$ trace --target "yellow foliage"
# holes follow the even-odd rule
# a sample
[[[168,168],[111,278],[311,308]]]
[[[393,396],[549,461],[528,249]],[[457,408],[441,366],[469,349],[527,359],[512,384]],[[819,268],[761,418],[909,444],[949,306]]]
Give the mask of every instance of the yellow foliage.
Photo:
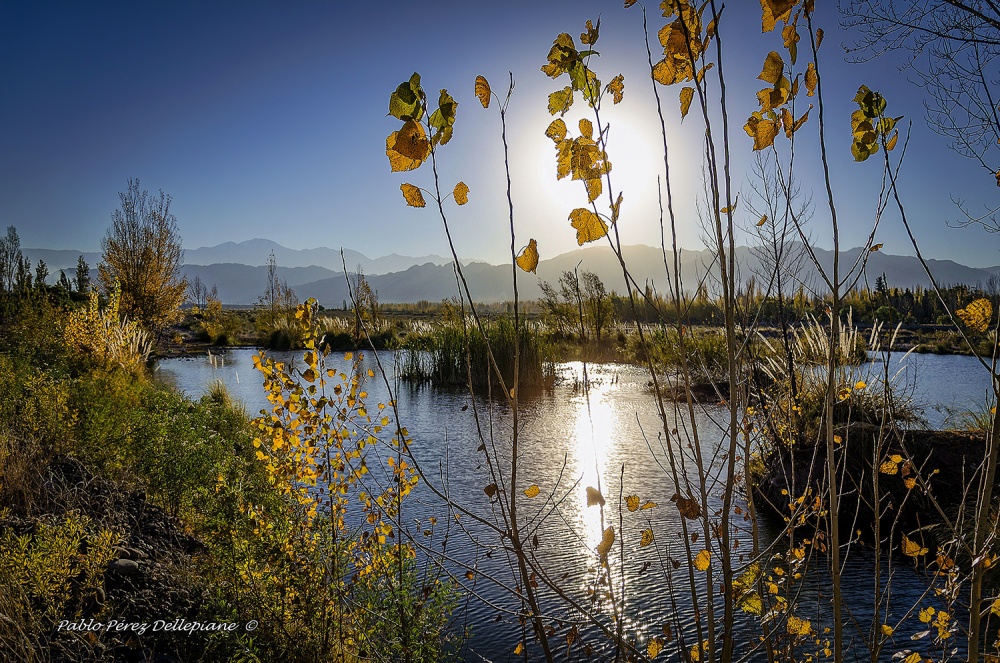
[[[105,306],[101,309],[97,290],[91,291],[87,307],[75,310],[69,315],[64,330],[64,338],[67,346],[89,355],[107,366],[117,365],[130,370],[138,370],[144,365],[153,347],[152,339],[135,321],[120,317],[119,311],[121,291],[117,285],[108,295]]]
[[[532,238],[527,245],[516,258],[516,263],[523,271],[528,272],[535,273],[539,260],[539,255],[537,249],[537,244],[536,240]]]
[[[981,333],[986,331],[989,327],[991,323],[993,315],[993,309],[992,304],[989,299],[981,298],[972,302],[964,308],[956,311],[956,315],[971,329]]]

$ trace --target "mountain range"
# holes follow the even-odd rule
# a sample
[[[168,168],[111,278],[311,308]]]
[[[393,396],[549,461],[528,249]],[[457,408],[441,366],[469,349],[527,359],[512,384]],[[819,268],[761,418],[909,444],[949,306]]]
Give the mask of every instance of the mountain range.
[[[395,254],[373,259],[355,251],[330,249],[325,247],[301,250],[291,249],[269,240],[255,239],[237,243],[233,242],[186,251],[183,270],[189,281],[198,276],[207,287],[215,286],[224,304],[253,305],[265,288],[268,257],[273,250],[279,275],[300,298],[314,297],[326,307],[340,307],[349,297],[343,264],[350,275],[361,269],[383,303],[414,303],[422,300],[439,301],[455,296],[458,292],[455,271],[450,260],[436,255],[413,257]],[[538,262],[537,275],[518,272],[519,298],[536,299],[541,296],[540,281],[556,283],[563,272],[578,268],[598,275],[609,291],[625,292],[623,275],[617,258],[607,245],[585,247]],[[889,287],[911,288],[931,285],[917,258],[877,252],[869,253],[861,283],[873,287],[877,276],[884,274]],[[462,265],[472,296],[480,302],[512,300],[511,265],[494,265],[473,260]],[[660,292],[666,292],[666,264],[673,270],[673,255],[647,245],[623,246],[623,256],[641,288],[648,283]],[[940,285],[966,284],[972,286],[996,283],[1000,276],[1000,266],[976,269],[948,260],[928,260],[928,265]],[[684,290],[694,291],[703,279],[711,292],[718,270],[710,250],[679,252]],[[93,269],[101,258],[99,254],[67,250],[25,249],[24,253],[33,263],[44,259],[55,279],[62,268],[71,279],[81,253]],[[773,262],[756,249],[737,247],[735,259],[739,267],[738,282],[745,283],[752,277],[761,288],[766,286]],[[802,285],[822,292],[827,289],[810,260],[782,258],[788,290]],[[833,263],[833,251],[814,249],[815,257],[827,270]],[[853,265],[862,253],[860,248],[841,252],[842,265]],[[789,254],[801,253],[801,246],[791,245]]]

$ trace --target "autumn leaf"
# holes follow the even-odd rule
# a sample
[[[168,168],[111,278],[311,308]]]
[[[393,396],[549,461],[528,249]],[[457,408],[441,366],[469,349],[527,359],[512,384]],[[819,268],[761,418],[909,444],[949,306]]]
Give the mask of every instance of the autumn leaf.
[[[448,143],[453,134],[453,127],[455,120],[458,103],[446,90],[441,89],[439,99],[439,107],[431,115],[429,119],[430,126],[436,130],[432,137],[432,141],[435,145],[439,144],[444,145]]]
[[[391,95],[389,105],[389,114],[401,120],[412,120],[419,121],[423,113],[423,106],[421,98],[422,93],[419,74],[414,73],[409,80],[401,83]]]
[[[701,516],[700,504],[693,498],[685,498],[676,493],[671,497],[671,501],[675,502],[682,516],[688,519],[696,519]]]
[[[514,650],[513,650],[515,655],[520,655],[524,650],[524,648],[523,643],[518,643]]]
[[[541,71],[551,78],[556,78],[562,74],[569,71],[573,65],[580,62],[580,57],[571,36],[566,33],[561,33],[555,39],[547,57],[548,63],[541,67]]]
[[[586,488],[587,506],[590,507],[596,505],[605,506],[605,499],[598,489],[589,486]]]
[[[484,487],[484,493],[491,499],[497,492],[497,486],[494,482]]]
[[[816,47],[818,50],[822,43],[824,36],[824,30],[821,28],[817,28],[816,33]]]
[[[654,537],[652,529],[646,529],[642,530],[641,537],[640,546],[643,547],[647,546],[653,543]]]
[[[787,632],[792,635],[797,636],[806,636],[812,633],[811,621],[799,618],[793,615],[790,615],[787,620]]]
[[[647,643],[647,653],[649,658],[656,658],[662,650],[664,645],[663,640],[659,637],[654,637]]]
[[[567,134],[567,127],[564,121],[560,117],[549,124],[544,134],[558,144],[566,138]]]
[[[798,0],[761,0],[762,14],[762,32],[771,32],[774,28],[777,21],[787,21],[790,16],[792,8],[798,3]]]
[[[585,26],[586,31],[581,34],[581,43],[588,45],[592,45],[595,44],[599,37],[600,23],[600,18],[595,27],[592,21],[588,19]]]
[[[620,103],[623,99],[624,85],[624,80],[623,75],[620,74],[615,77],[606,85],[605,90],[606,92],[610,92],[613,96],[613,103],[616,104]]]
[[[637,1],[638,0],[625,0],[624,3],[624,8],[629,8],[634,5]]]
[[[883,243],[877,243],[879,244],[874,244],[869,250],[870,253],[879,251],[884,245]]]
[[[407,120],[399,131],[394,132],[387,137],[386,144],[386,152],[393,172],[412,170],[420,166],[430,153],[431,146],[422,126],[413,120]]]
[[[610,551],[615,539],[614,527],[609,526],[604,530],[601,542],[598,544],[597,551],[603,561],[606,561],[607,554]]]
[[[603,188],[602,178],[598,177],[585,179],[585,185],[589,202],[593,202],[601,195]]]
[[[409,206],[420,208],[425,207],[426,204],[420,189],[412,184],[405,183],[400,186],[405,202]]]
[[[548,95],[548,110],[551,115],[560,114],[562,117],[570,108],[574,100],[573,88],[567,86],[562,90],[554,92]]]
[[[756,224],[757,228],[762,226],[767,222],[768,218],[766,214],[763,214],[761,218]]]
[[[579,129],[582,136],[588,139],[593,140],[593,126],[591,122],[586,118],[582,118],[579,122]]]
[[[488,108],[491,98],[491,88],[486,78],[480,75],[478,75],[475,80],[475,94],[484,108]]]
[[[780,54],[775,51],[771,51],[766,57],[763,66],[762,71],[757,78],[773,85],[777,85],[782,77],[784,68],[784,64]]]
[[[744,127],[745,132],[754,139],[754,145],[753,150],[758,151],[764,149],[773,145],[774,141],[778,134],[780,127],[777,117],[772,111],[768,111],[766,115],[759,111],[755,111],[748,120]]]
[[[993,312],[993,308],[989,299],[981,298],[972,302],[964,308],[956,311],[956,315],[971,329],[981,333],[987,331],[992,320]]]
[[[886,151],[892,151],[897,143],[899,133],[896,129],[891,138],[887,142],[885,146]]]
[[[904,480],[904,484],[907,489],[910,490],[914,489],[916,486],[916,480],[911,477]]]
[[[709,550],[704,549],[698,553],[694,559],[694,565],[697,570],[704,572],[709,568],[711,561],[711,554]]]
[[[530,499],[531,498],[537,497],[540,492],[538,485],[533,484],[523,491],[523,494]]]
[[[892,627],[887,624],[881,624],[881,631],[884,636],[889,637],[893,635],[894,631],[893,627]]]
[[[786,25],[782,30],[783,46],[788,50],[791,64],[794,65],[797,59],[797,44],[800,38],[797,32],[795,24],[791,23]]]
[[[763,601],[757,592],[751,591],[741,596],[737,602],[737,606],[745,613],[753,615],[761,615],[763,611]]]
[[[597,240],[607,235],[608,227],[601,218],[586,208],[577,208],[570,213],[569,218],[572,226],[577,232],[577,240],[580,245]]]
[[[470,570],[465,573],[465,577],[469,580],[474,580],[475,576],[475,573],[471,570]]]
[[[640,508],[642,510],[650,509],[656,507],[657,505],[655,502],[651,501],[647,501],[641,505]]]
[[[680,92],[680,103],[681,119],[683,120],[689,112],[689,109],[693,99],[694,91],[694,87],[683,87]]]
[[[527,246],[524,247],[516,259],[516,263],[524,272],[536,273],[536,269],[539,261],[539,255],[537,249],[537,244],[536,240],[532,238]]]
[[[626,497],[626,503],[627,507],[630,512],[634,512],[639,509],[640,502],[640,498],[636,495],[631,495]]]
[[[903,534],[902,539],[902,551],[905,556],[916,557],[927,554],[928,550],[927,548],[923,547],[918,543],[911,540]]]
[[[454,199],[458,205],[464,205],[468,203],[469,188],[465,183],[460,181],[456,185],[453,191]]]
[[[818,83],[818,76],[814,62],[808,63],[804,79],[808,97],[814,96]]]

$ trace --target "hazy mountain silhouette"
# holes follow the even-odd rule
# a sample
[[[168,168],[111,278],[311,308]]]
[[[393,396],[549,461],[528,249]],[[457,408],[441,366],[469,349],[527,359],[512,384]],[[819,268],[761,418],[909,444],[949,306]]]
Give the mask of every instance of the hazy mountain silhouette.
[[[300,298],[314,297],[327,307],[339,307],[349,298],[339,249],[319,248],[301,250],[289,249],[269,240],[257,239],[237,243],[233,242],[186,251],[183,271],[190,281],[199,276],[209,289],[215,285],[224,304],[252,305],[265,289],[267,257],[274,251],[280,275]],[[410,303],[422,300],[439,301],[455,296],[459,292],[452,263],[439,256],[409,257],[396,254],[373,259],[355,251],[343,250],[349,274],[361,268],[382,302]],[[590,246],[540,261],[536,275],[519,272],[518,283],[521,299],[535,299],[541,296],[540,281],[556,283],[563,272],[578,268],[598,274],[609,291],[626,292],[623,275],[617,258],[607,246]],[[917,258],[887,254],[880,251],[869,254],[861,285],[873,286],[876,278],[884,273],[890,286],[902,288],[926,287],[930,284]],[[641,288],[649,284],[660,292],[667,292],[666,264],[672,272],[675,259],[653,247],[638,245],[622,248],[631,273]],[[473,297],[479,301],[502,301],[511,299],[510,266],[471,261],[463,266]],[[702,281],[713,292],[719,271],[709,250],[680,251],[682,287],[692,293]],[[928,264],[940,284],[985,285],[991,277],[1000,274],[1000,267],[973,268],[948,260],[928,260]],[[786,270],[784,281],[787,290],[801,285],[818,292],[827,290],[812,264],[804,258],[796,261],[788,256],[802,251],[800,245],[792,244],[780,262]],[[737,247],[738,281],[745,285],[752,277],[760,288],[766,288],[773,271],[766,266],[773,263],[753,248]],[[48,265],[53,283],[61,268],[73,279],[79,251],[65,250],[27,249],[23,252],[34,263],[41,258]],[[859,247],[841,252],[843,269],[854,264],[863,251]],[[834,252],[815,248],[816,259],[829,270]],[[91,252],[82,253],[95,272],[101,255]]]

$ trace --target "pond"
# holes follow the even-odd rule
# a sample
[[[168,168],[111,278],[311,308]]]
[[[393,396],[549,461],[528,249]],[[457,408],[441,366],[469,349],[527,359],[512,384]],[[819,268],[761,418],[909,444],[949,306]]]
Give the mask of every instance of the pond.
[[[612,364],[586,366],[589,391],[583,389],[584,365],[577,363],[557,364],[559,379],[553,388],[524,400],[520,409],[521,445],[518,491],[537,483],[542,495],[536,500],[520,499],[523,520],[539,540],[533,553],[569,596],[588,607],[597,574],[596,548],[607,524],[624,536],[625,554],[612,562],[612,576],[619,580],[618,559],[627,559],[624,613],[629,616],[627,631],[641,641],[660,633],[661,624],[691,626],[697,618],[685,591],[686,565],[675,571],[668,558],[684,559],[680,515],[670,499],[676,490],[668,468],[660,422],[645,372],[635,366]],[[504,456],[509,451],[510,421],[506,406],[471,407],[468,392],[402,384],[394,388],[400,414],[414,441],[411,448],[428,478],[485,519],[495,518],[483,488],[492,482],[480,452],[473,413],[478,409],[482,428],[494,437]],[[466,660],[510,661],[523,632],[516,616],[520,606],[501,585],[517,585],[495,534],[465,519],[455,525],[443,501],[422,486],[406,502],[407,519],[418,533],[431,516],[449,524],[446,557],[476,567],[471,581],[460,564],[445,565],[464,588],[458,625],[469,624],[473,633],[462,652]],[[932,427],[944,425],[962,411],[984,407],[988,381],[986,371],[970,356],[908,355],[901,364],[898,355],[889,359],[890,371]],[[195,398],[220,380],[252,416],[268,405],[252,360],[257,351],[243,348],[224,351],[214,357],[175,358],[158,362],[156,378]],[[697,427],[707,454],[704,462],[720,466],[726,409],[714,405],[699,408],[693,420],[678,413],[667,415],[682,435]],[[845,597],[859,622],[869,619],[875,559],[858,549],[845,569]],[[927,581],[908,564],[898,564],[892,579],[895,605],[910,606],[927,590]],[[805,610],[809,604],[817,630],[825,626],[824,570],[817,568],[797,599]],[[757,640],[759,619],[740,615],[736,642],[745,648]],[[618,514],[619,495],[635,495],[658,504],[656,508]],[[736,529],[738,563],[749,562],[750,522],[741,522]],[[368,380],[369,405],[390,400],[380,378]],[[780,534],[780,524],[758,518],[763,546]],[[587,486],[599,488],[608,501],[606,510],[587,506]],[[650,527],[656,534],[654,545],[640,546],[641,531]],[[721,506],[721,485],[714,486],[709,499],[715,509]],[[379,359],[392,374],[394,353],[379,352]],[[296,353],[273,353],[287,362],[301,361]],[[556,506],[545,498],[554,492],[566,498]],[[336,355],[334,363],[349,373],[351,365]],[[670,599],[670,586],[680,588],[676,605]],[[562,629],[554,639],[565,653]],[[862,368],[870,372],[882,369],[874,362]],[[583,630],[581,642],[596,634]],[[743,651],[756,661],[764,655]],[[554,606],[553,596],[543,596],[543,600]],[[572,654],[583,656],[579,643]],[[600,648],[593,657],[603,659]]]

